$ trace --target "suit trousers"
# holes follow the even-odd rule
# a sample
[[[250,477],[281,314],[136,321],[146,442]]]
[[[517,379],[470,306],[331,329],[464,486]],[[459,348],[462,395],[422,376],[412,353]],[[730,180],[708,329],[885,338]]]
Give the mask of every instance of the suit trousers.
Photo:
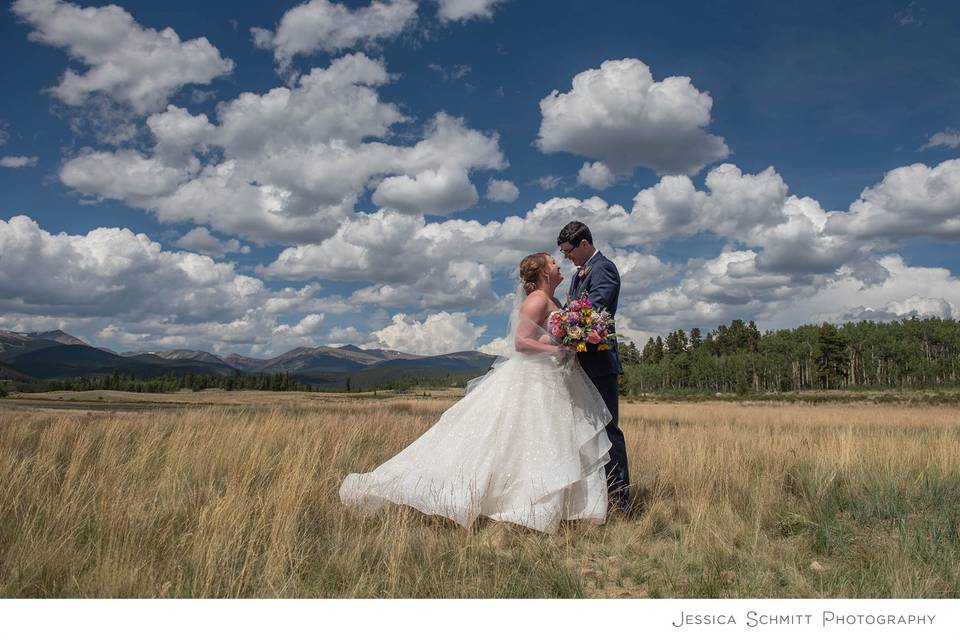
[[[590,378],[599,392],[612,416],[612,420],[606,426],[606,432],[611,443],[611,447],[609,452],[610,460],[605,467],[610,498],[614,506],[624,511],[628,511],[630,496],[630,482],[624,435],[619,426],[618,374],[611,374],[604,376]]]

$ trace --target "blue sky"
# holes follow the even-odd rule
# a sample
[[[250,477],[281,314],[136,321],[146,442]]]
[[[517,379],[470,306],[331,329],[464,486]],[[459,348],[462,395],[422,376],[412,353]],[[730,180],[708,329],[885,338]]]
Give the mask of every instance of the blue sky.
[[[676,328],[712,327],[740,316],[771,329],[817,321],[960,314],[955,242],[960,233],[960,10],[949,2],[789,3],[604,3],[465,0],[275,3],[126,2],[120,5],[75,4],[56,0],[19,0],[0,16],[0,50],[6,99],[0,108],[0,327],[22,331],[58,328],[116,350],[188,347],[265,356],[305,344],[353,342],[427,353],[486,347],[504,332],[517,262],[530,251],[554,251],[556,232],[572,218],[592,226],[598,246],[619,264],[624,283],[618,325],[635,341]]]

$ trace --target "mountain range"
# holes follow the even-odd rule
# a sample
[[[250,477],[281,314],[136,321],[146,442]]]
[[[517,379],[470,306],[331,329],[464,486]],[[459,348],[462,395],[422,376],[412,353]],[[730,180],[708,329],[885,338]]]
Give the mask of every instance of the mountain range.
[[[237,374],[286,373],[302,382],[323,386],[341,386],[349,376],[357,386],[383,384],[402,377],[439,378],[482,374],[495,359],[491,356],[473,350],[434,356],[423,356],[382,349],[364,349],[353,345],[333,346],[299,347],[272,358],[263,359],[233,354],[222,356],[203,351],[180,349],[162,352],[132,352],[118,353],[91,345],[62,331],[27,333],[0,330],[0,378],[18,381],[45,380],[109,375],[116,371],[122,375],[144,378],[192,373],[198,375],[232,376]]]

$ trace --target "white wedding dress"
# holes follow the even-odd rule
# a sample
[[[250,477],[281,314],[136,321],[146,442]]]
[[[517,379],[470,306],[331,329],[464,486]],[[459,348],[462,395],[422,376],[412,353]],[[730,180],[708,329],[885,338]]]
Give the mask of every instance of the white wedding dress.
[[[438,422],[405,449],[369,473],[347,475],[339,489],[342,502],[371,514],[392,503],[410,506],[424,513],[442,515],[468,528],[480,515],[550,533],[555,532],[562,520],[582,519],[602,524],[607,512],[607,488],[604,471],[610,445],[604,427],[612,418],[601,397],[574,357],[562,364],[553,358],[515,353],[497,362],[488,374],[469,387],[467,395],[444,413]]]

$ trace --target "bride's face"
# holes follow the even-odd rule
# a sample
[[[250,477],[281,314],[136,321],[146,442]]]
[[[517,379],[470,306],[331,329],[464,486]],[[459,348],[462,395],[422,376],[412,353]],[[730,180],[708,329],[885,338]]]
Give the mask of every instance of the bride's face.
[[[557,286],[564,280],[563,276],[559,267],[553,258],[549,258],[546,270],[548,280],[551,286]]]

